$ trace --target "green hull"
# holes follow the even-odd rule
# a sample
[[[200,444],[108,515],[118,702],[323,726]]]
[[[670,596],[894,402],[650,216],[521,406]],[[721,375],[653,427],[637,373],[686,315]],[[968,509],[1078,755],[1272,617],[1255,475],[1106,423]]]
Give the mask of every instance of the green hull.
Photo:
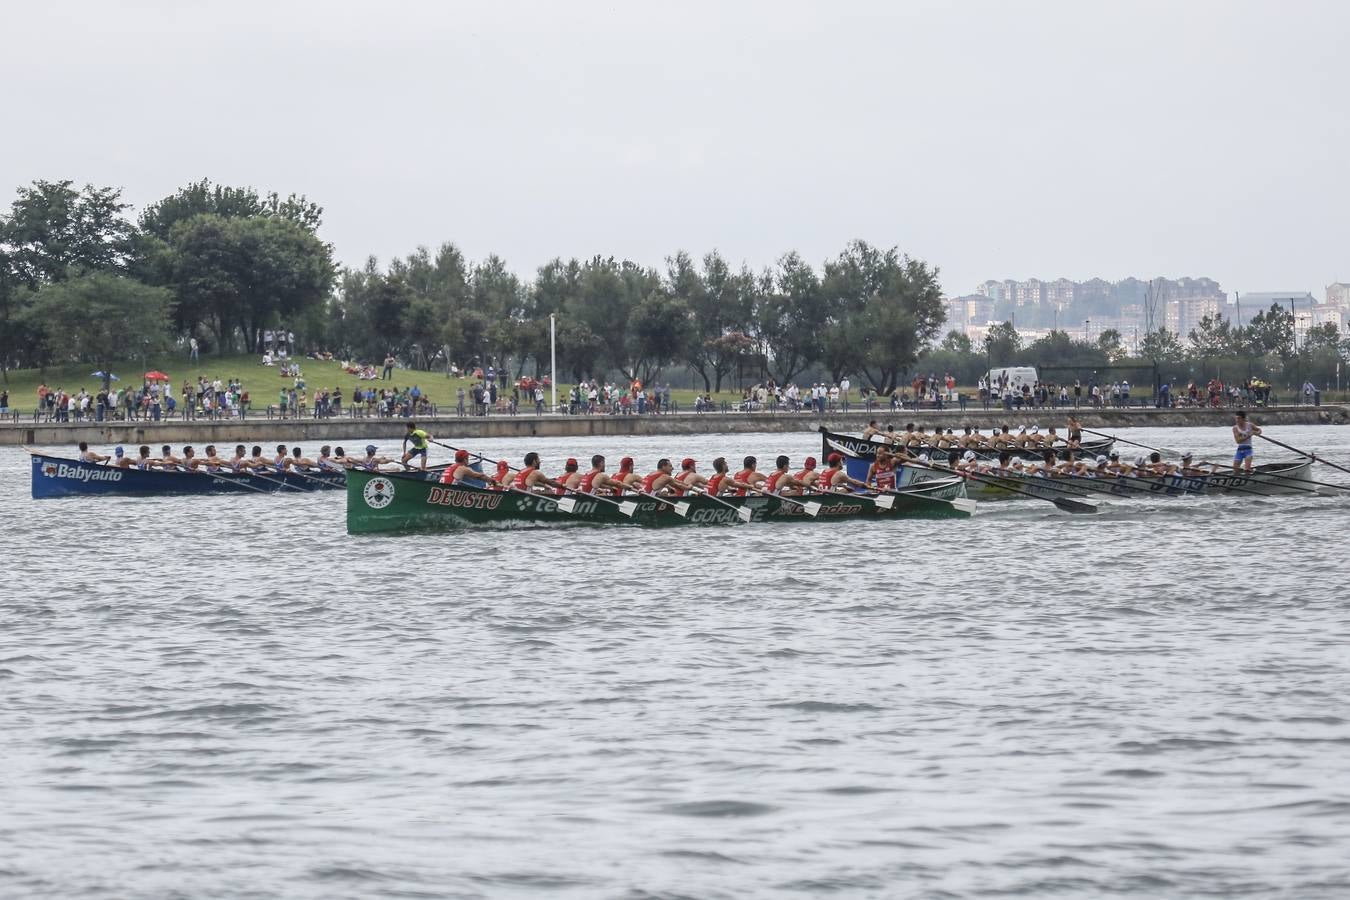
[[[822,520],[851,518],[968,517],[968,510],[915,496],[899,495],[889,510],[856,495],[809,495],[801,499],[820,504],[818,516],[813,517],[801,506],[778,497],[727,497],[719,501],[699,494],[682,501],[688,514],[681,516],[670,504],[641,497],[624,498],[634,513],[626,516],[616,503],[578,495],[571,511],[561,508],[555,496],[500,491],[460,485],[447,486],[404,475],[351,471],[347,483],[347,529],[350,534],[439,531],[481,527],[504,528],[550,527],[576,525],[621,525],[655,527],[682,525],[741,525],[740,508],[748,509],[752,522]]]

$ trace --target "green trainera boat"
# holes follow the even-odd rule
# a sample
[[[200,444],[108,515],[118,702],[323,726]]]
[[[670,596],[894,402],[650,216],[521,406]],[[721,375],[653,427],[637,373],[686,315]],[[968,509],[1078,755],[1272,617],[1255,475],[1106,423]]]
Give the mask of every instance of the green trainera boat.
[[[966,498],[962,479],[927,482],[893,495],[832,494],[804,495],[794,503],[786,497],[764,496],[713,498],[700,494],[681,499],[675,504],[640,495],[609,499],[580,494],[562,497],[522,492],[494,490],[460,484],[446,486],[412,475],[350,471],[347,482],[347,531],[352,534],[437,531],[483,527],[512,528],[575,525],[628,525],[632,526],[729,525],[751,522],[829,521],[846,519],[965,518],[971,515],[976,503]]]

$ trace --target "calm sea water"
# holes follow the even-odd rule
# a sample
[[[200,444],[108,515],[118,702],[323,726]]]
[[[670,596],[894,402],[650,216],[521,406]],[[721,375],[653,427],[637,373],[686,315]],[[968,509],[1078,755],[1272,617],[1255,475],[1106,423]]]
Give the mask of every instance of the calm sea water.
[[[1345,563],[1350,497],[1107,501],[1099,517],[1070,517],[1034,500],[985,506],[970,522],[822,523],[665,531],[572,529],[352,538],[343,531],[343,495],[30,501],[26,455],[0,447],[0,750],[0,896],[80,898],[661,897],[1350,896],[1350,591]],[[486,455],[631,453],[640,459],[818,453],[818,440],[807,435],[473,443]],[[1279,428],[1280,438],[1350,465],[1350,429]],[[1132,430],[1142,443],[1224,452],[1224,431]]]

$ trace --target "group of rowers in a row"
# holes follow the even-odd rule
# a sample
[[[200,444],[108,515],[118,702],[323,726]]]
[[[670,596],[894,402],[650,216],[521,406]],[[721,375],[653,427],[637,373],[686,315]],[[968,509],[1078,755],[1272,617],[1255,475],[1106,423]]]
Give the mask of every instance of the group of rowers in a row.
[[[895,465],[875,467],[865,482],[849,476],[840,453],[830,453],[823,468],[814,457],[807,457],[795,472],[787,455],[777,456],[772,471],[761,472],[755,456],[744,457],[742,469],[733,474],[724,456],[712,460],[712,475],[704,475],[693,458],[682,459],[678,473],[670,458],[659,459],[654,470],[644,475],[637,471],[633,457],[622,457],[616,472],[609,472],[605,455],[591,456],[591,469],[583,472],[577,459],[566,459],[562,473],[553,478],[542,472],[538,453],[527,453],[519,469],[502,460],[496,461],[496,472],[483,472],[470,462],[471,454],[461,448],[439,478],[440,484],[507,490],[554,493],[586,493],[604,496],[615,496],[627,493],[675,496],[697,493],[718,496],[761,494],[795,495],[853,490],[894,490],[896,483]]]
[[[342,447],[323,446],[317,458],[306,457],[300,447],[289,448],[284,444],[277,445],[275,455],[265,456],[261,446],[254,445],[249,454],[243,444],[236,445],[232,457],[220,457],[214,445],[207,445],[199,456],[192,446],[183,446],[182,455],[175,455],[170,445],[162,445],[160,456],[153,456],[149,445],[140,445],[136,456],[128,455],[122,446],[116,447],[112,456],[97,453],[89,448],[87,442],[79,442],[79,460],[87,463],[106,464],[125,469],[198,472],[209,474],[231,473],[247,474],[251,471],[264,473],[344,471],[348,469],[379,471],[387,464],[403,465],[400,461],[379,456],[375,445],[366,445],[364,457],[348,457]]]
[[[870,421],[862,433],[862,439],[911,450],[972,450],[985,452],[1011,450],[1037,450],[1053,448],[1077,450],[1082,442],[1082,427],[1072,415],[1068,421],[1068,435],[1062,437],[1053,425],[1043,433],[1037,425],[1028,426],[1024,425],[1016,433],[1007,425],[991,429],[988,435],[982,434],[978,427],[965,426],[961,435],[952,429],[935,428],[930,435],[922,425],[906,423],[903,431],[896,431],[893,425],[878,426],[876,420]]]

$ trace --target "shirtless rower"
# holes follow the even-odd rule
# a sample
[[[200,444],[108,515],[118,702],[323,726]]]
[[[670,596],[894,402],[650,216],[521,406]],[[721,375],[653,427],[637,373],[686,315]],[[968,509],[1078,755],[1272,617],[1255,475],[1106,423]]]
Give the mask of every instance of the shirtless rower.
[[[1160,452],[1154,450],[1149,456],[1146,466],[1148,473],[1159,476],[1166,476],[1175,474],[1178,470],[1178,466],[1163,461]]]
[[[864,429],[861,436],[863,440],[870,441],[874,435],[881,433],[879,428],[878,428],[876,420],[870,420]]]
[[[251,468],[252,462],[246,457],[246,447],[242,443],[235,446],[234,456],[226,463],[231,471],[238,474],[247,474],[247,470]]]
[[[814,489],[821,492],[833,492],[850,488],[866,489],[867,485],[863,482],[849,476],[843,465],[843,456],[838,453],[831,453],[827,458],[827,468],[817,476],[813,484]]]
[[[180,467],[187,471],[196,471],[200,461],[195,455],[195,449],[190,444],[183,447],[183,455]]]
[[[735,488],[738,496],[746,496],[748,491],[757,489],[765,479],[764,475],[756,470],[757,460],[755,456],[746,456],[743,461],[743,469],[730,479],[729,485]],[[884,453],[884,448],[877,450]]]
[[[797,479],[789,472],[790,460],[787,455],[779,455],[775,461],[775,470],[764,479],[763,488],[767,493],[785,495],[798,495],[806,485]]]
[[[592,469],[582,477],[579,488],[580,492],[594,494],[617,494],[623,491],[624,485],[609,476],[606,471],[606,459],[603,455],[597,454],[591,458]]]
[[[1252,440],[1253,436],[1262,434],[1262,429],[1253,422],[1249,421],[1245,410],[1239,410],[1235,412],[1235,419],[1232,429],[1232,433],[1236,446],[1232,469],[1234,473],[1242,472],[1245,462],[1245,470],[1248,474],[1252,471],[1254,452]]]
[[[1180,474],[1189,477],[1194,477],[1203,476],[1210,473],[1205,469],[1193,463],[1193,454],[1188,451],[1181,458]]]
[[[270,464],[263,456],[262,446],[258,445],[254,445],[250,451],[250,458],[248,464],[248,468],[252,470],[266,470],[270,468]]]
[[[145,471],[154,467],[159,461],[150,456],[150,447],[147,445],[141,445],[138,450],[138,457],[134,464],[135,468]]]
[[[511,484],[513,490],[533,493],[546,487],[563,488],[562,483],[543,474],[540,470],[540,458],[538,452],[530,451],[524,457],[524,467],[519,470]]]
[[[319,456],[316,462],[316,468],[324,472],[341,471],[342,467],[334,460],[332,453],[332,448],[328,445],[322,445]]]
[[[205,455],[200,461],[200,465],[205,466],[207,472],[214,474],[219,472],[228,465],[227,461],[218,456],[216,447],[213,445],[208,445],[205,449]]]
[[[289,458],[288,449],[285,444],[277,444],[276,451],[272,463],[272,467],[279,472],[284,472],[289,464]]]
[[[80,451],[79,456],[80,461],[93,464],[107,463],[111,458],[106,455],[102,455],[90,449],[87,442],[81,441],[78,446]]]

